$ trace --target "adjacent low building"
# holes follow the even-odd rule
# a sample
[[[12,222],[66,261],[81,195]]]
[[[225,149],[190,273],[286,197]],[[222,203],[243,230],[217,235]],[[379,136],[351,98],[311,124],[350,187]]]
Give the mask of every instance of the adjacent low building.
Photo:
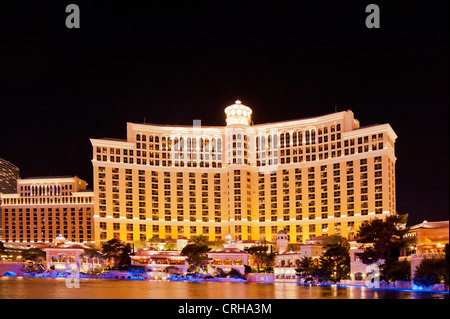
[[[1,200],[1,216],[3,228],[3,241],[10,244],[29,245],[40,243],[50,244],[60,234],[72,242],[80,242],[93,245],[94,241],[93,212],[94,208],[94,193],[86,189],[87,183],[76,176],[64,176],[60,177],[41,177],[18,179],[17,184],[17,192],[13,194],[0,194]]]
[[[16,192],[17,180],[19,177],[19,168],[10,162],[0,158],[0,194],[7,194]],[[3,235],[2,218],[0,218],[0,241],[3,241]],[[0,195],[0,214],[1,214],[2,206],[1,208],[2,199]]]
[[[274,273],[275,281],[284,282],[297,282],[299,278],[296,275],[296,270],[299,266],[300,262],[303,258],[308,257],[312,258],[314,263],[318,264],[320,257],[323,256],[323,246],[319,244],[301,244],[295,248],[299,249],[292,251],[287,251],[281,254],[277,254],[275,258]]]
[[[187,273],[188,268],[187,257],[180,254],[180,251],[161,251],[156,249],[152,247],[149,247],[139,250],[138,250],[134,256],[130,256],[131,260],[131,264],[135,266],[143,266],[150,277],[156,278],[160,278],[162,273],[168,274],[173,273],[178,273],[183,274]]]
[[[432,222],[424,221],[421,223],[410,227],[410,231],[405,235],[415,239],[409,248],[404,249],[402,254],[399,258],[400,261],[407,260],[411,262],[411,279],[413,279],[417,267],[424,258],[443,258],[445,254],[444,251],[445,245],[449,243],[449,221],[442,221]],[[384,260],[380,260],[375,264],[367,265],[362,262],[358,256],[364,249],[363,245],[354,241],[350,241],[350,262],[351,268],[350,275],[352,282],[361,284],[366,280],[368,275],[373,272],[376,267],[384,263]],[[369,246],[372,244],[365,244]]]
[[[410,231],[408,235],[415,238],[415,242],[410,249],[416,254],[424,254],[443,253],[445,245],[449,243],[449,221],[443,221],[429,222],[425,220],[421,223],[410,227]]]
[[[411,254],[405,257],[400,257],[400,260],[406,259],[411,262],[411,279],[413,279],[415,274],[416,269],[424,258],[444,258],[445,254],[444,249],[445,245],[449,243],[449,221],[442,221],[430,222],[426,221],[410,227],[410,231],[407,236],[409,236],[415,239],[415,240],[409,250]]]
[[[208,256],[210,263],[208,269],[208,273],[215,274],[219,268],[226,273],[227,273],[233,269],[235,269],[242,274],[246,273],[245,272],[245,266],[248,265],[249,260],[247,252],[238,248],[233,245],[227,245],[225,247],[208,252]]]
[[[364,249],[361,244],[354,241],[349,242],[350,248],[350,280],[354,283],[363,284],[366,279],[368,274],[373,272],[375,265],[367,265],[362,262],[357,253],[363,253]],[[383,261],[379,261],[379,265],[380,264],[384,263],[384,259]]]
[[[19,168],[15,165],[1,158],[0,159],[0,194],[16,193],[17,181],[19,178]]]
[[[49,248],[44,248],[46,255],[46,261],[47,269],[54,270],[66,270],[71,271],[73,270],[88,273],[95,271],[101,271],[103,267],[102,257],[96,256],[91,256],[85,252],[91,248],[81,243],[68,242],[63,236],[59,235],[53,242]]]

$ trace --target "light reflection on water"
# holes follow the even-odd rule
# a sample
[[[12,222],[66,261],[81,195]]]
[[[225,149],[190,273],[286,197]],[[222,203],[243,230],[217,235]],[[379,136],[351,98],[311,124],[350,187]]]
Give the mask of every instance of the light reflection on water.
[[[339,288],[335,286],[306,286],[289,283],[264,284],[260,283],[230,283],[206,282],[202,283],[158,281],[124,281],[118,280],[80,279],[80,288],[67,288],[65,279],[8,277],[0,277],[0,299],[10,298],[19,299],[151,299],[383,299],[387,298],[396,299],[404,299],[431,298],[448,299],[448,294],[428,292],[417,292],[381,289],[380,290],[356,287]]]

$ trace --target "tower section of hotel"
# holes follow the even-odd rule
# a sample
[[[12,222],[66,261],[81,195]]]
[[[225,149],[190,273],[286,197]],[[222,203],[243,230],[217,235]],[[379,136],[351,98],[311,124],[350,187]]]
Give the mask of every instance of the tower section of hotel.
[[[0,194],[3,193],[12,193],[16,192],[16,186],[17,180],[19,177],[19,168],[13,164],[1,158],[0,159]]]
[[[59,234],[73,242],[81,242],[94,245],[93,223],[94,195],[92,191],[86,190],[86,182],[75,176],[62,176],[60,177],[41,177],[25,178],[17,180],[17,192],[13,194],[1,194],[1,216],[3,224],[3,239],[5,243],[22,245],[27,244],[50,244]]]
[[[361,224],[374,217],[383,218],[395,212],[395,163],[394,144],[397,137],[389,124],[361,127],[350,110],[312,118],[256,125],[252,125],[250,108],[237,101],[225,109],[226,126],[220,127],[203,126],[199,121],[194,121],[192,126],[173,126],[127,123],[127,139],[92,139],[95,205],[94,223],[97,245],[114,237],[127,241],[145,241],[155,236],[162,238],[189,238],[194,235],[206,235],[211,240],[223,239],[229,232],[236,240],[263,239],[274,241],[278,232],[283,229],[292,243],[301,243],[312,237],[335,234],[352,238]]]
[[[5,159],[0,158],[0,194],[7,193],[16,193],[17,180],[19,177],[19,173],[20,171],[18,167],[8,161],[4,160]],[[3,235],[3,230],[1,214],[2,207],[1,206],[1,195],[0,198],[0,241],[2,241]]]

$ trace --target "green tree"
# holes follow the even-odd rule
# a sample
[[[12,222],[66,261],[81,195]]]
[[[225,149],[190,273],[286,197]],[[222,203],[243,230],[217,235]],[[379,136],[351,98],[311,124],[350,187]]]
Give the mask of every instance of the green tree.
[[[208,243],[208,237],[200,234],[201,235],[193,236],[190,239],[191,243],[196,244],[203,245],[207,245]]]
[[[24,250],[22,253],[22,257],[26,260],[30,260],[34,262],[43,262],[41,261],[45,260],[46,254],[45,252],[38,248],[31,248],[27,250]]]
[[[315,270],[315,266],[312,257],[308,257],[306,256],[301,258],[297,268],[296,269],[297,276],[298,276],[305,279],[312,276],[312,275]]]
[[[25,268],[30,271],[41,271],[46,269],[44,262],[46,257],[46,253],[40,249],[38,248],[31,248],[22,252],[22,256],[25,260],[29,260],[33,263]]]
[[[217,249],[222,248],[225,241],[221,240],[215,241],[209,241],[208,237],[203,235],[196,235],[198,236],[193,236],[190,238],[190,242],[193,243],[202,244],[206,245],[213,250]]]
[[[155,247],[157,244],[161,242],[161,240],[158,235],[153,235],[153,237],[147,240],[147,241],[151,247]]]
[[[390,267],[385,270],[385,276],[388,282],[389,281],[395,281],[400,280],[407,281],[411,280],[411,263],[405,259],[404,261],[392,261],[389,266]]]
[[[334,264],[331,258],[326,258],[322,255],[319,259],[319,263],[313,267],[311,275],[312,275],[312,277],[319,281],[329,281],[334,279]]]
[[[273,273],[273,268],[275,261],[276,253],[269,251],[269,253],[265,253],[267,254],[264,256],[265,272],[269,273]]]
[[[450,244],[446,243],[444,251],[445,251],[445,268],[444,281],[445,285],[449,286],[449,262],[448,257],[449,249],[449,245]]]
[[[246,278],[245,275],[241,274],[237,269],[233,268],[227,273],[227,277],[232,278]]]
[[[331,235],[325,239],[324,244],[325,253],[320,259],[320,265],[323,270],[324,275],[328,274],[327,278],[336,282],[345,279],[349,278],[350,266],[350,262],[349,245],[347,241],[344,237],[336,235]]]
[[[245,268],[244,273],[247,274],[252,272],[252,268],[248,265],[244,265],[244,270]]]
[[[260,272],[260,268],[264,266],[266,267],[266,271],[274,268],[273,267],[273,266],[275,258],[275,254],[271,251],[269,251],[269,247],[265,244],[259,244],[243,249],[250,254],[250,255],[255,256],[256,266],[257,268],[257,272]]]
[[[384,220],[376,218],[369,221],[360,227],[357,233],[357,242],[363,244],[360,248],[364,248],[363,252],[357,254],[363,263],[368,264],[376,263],[377,261],[384,260],[384,264],[380,265],[380,270],[383,276],[386,277],[386,273],[389,268],[394,267],[400,255],[400,250],[410,245],[413,239],[404,236],[409,232],[409,228],[404,225],[406,225],[408,214],[403,215],[393,215],[387,216]]]
[[[445,275],[447,268],[446,262],[444,258],[424,258],[416,269],[415,274],[413,280],[416,285],[421,286],[425,286],[427,287],[436,284],[445,283]]]
[[[132,250],[131,244],[125,244],[124,242],[117,239],[111,239],[102,245],[102,251],[104,255],[107,259],[112,259],[115,265],[120,266],[129,266],[131,263],[130,255]]]
[[[176,242],[167,242],[165,246],[164,245],[164,250],[167,251],[176,251],[177,249],[177,247]]]
[[[196,272],[200,270],[204,271],[206,268],[208,263],[208,259],[207,252],[211,250],[206,244],[200,243],[193,243],[185,246],[181,252],[181,255],[189,257],[187,259],[189,264],[193,267]]]

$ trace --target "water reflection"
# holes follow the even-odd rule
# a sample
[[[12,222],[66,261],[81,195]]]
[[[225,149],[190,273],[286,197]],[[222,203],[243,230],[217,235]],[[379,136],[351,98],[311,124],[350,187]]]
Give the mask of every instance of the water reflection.
[[[382,299],[387,298],[404,299],[431,298],[448,299],[448,294],[426,292],[396,291],[384,289],[376,290],[363,287],[354,287],[340,288],[335,285],[329,286],[306,286],[289,283],[264,284],[260,283],[225,283],[207,282],[203,283],[155,281],[123,281],[92,279],[81,279],[79,288],[66,288],[65,279],[40,278],[0,277],[0,298],[49,299],[63,298],[68,299],[189,299]]]

